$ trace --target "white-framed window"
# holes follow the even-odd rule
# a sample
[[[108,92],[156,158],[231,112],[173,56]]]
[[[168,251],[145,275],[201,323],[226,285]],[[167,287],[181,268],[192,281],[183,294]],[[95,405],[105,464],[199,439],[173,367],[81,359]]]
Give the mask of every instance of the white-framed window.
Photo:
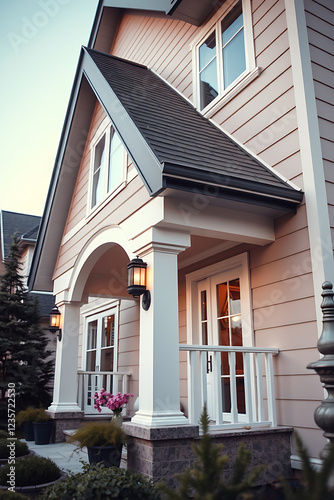
[[[253,338],[251,294],[249,274],[248,255],[245,253],[193,272],[186,276],[187,310],[187,344],[211,346],[210,345],[231,347],[236,346],[252,346]],[[221,355],[221,371],[222,411],[224,420],[229,421],[231,408],[230,383],[230,371],[228,354],[224,351]],[[240,421],[245,413],[245,395],[243,357],[241,353],[236,353],[236,368],[237,405]],[[214,379],[216,375],[212,372],[212,363],[210,352],[208,350],[208,368],[207,379],[208,409],[209,415],[214,414],[214,407],[216,399]]]
[[[91,142],[91,171],[89,195],[88,214],[118,193],[121,188],[126,184],[126,176],[127,156],[126,151],[117,132],[108,119],[105,119],[100,126],[94,136]]]
[[[254,47],[252,28],[250,0],[226,1],[210,23],[211,24],[203,29],[193,43],[194,94],[197,107],[205,113],[213,109],[217,104],[222,105],[230,99],[254,78],[258,75],[259,71],[255,66]]]

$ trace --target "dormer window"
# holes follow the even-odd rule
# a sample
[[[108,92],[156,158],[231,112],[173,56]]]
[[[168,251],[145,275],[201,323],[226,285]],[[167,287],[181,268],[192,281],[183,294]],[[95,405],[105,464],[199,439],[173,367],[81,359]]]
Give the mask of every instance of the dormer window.
[[[102,203],[116,194],[124,186],[126,178],[126,151],[114,127],[109,122],[106,126],[107,120],[103,121],[92,141],[91,154],[91,163],[92,167],[90,197],[90,210],[93,210]]]
[[[223,98],[245,79],[247,80],[249,73],[255,69],[255,65],[249,0],[234,2],[229,2],[229,7],[224,6],[216,15],[209,29],[200,32],[199,39],[194,41],[193,52],[195,67],[195,99],[199,108],[204,111],[211,110],[214,105]]]

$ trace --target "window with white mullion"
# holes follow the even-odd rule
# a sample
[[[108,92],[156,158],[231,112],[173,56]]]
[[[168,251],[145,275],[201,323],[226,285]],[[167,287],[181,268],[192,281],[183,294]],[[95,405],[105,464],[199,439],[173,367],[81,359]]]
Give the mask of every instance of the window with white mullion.
[[[199,61],[199,85],[201,105],[204,107],[219,95],[217,64],[218,66],[217,57],[217,41],[216,28],[209,35],[204,42],[200,45],[198,53]]]
[[[105,168],[106,154],[105,155],[106,148],[106,134],[104,134],[100,139],[96,145],[94,149],[94,166],[93,170],[92,193],[91,206],[92,208],[96,205],[102,201],[105,195]]]
[[[245,71],[246,67],[245,52],[243,14],[241,4],[240,2],[231,12],[227,22],[224,18],[221,23],[222,36],[221,34],[222,46],[223,74],[224,89],[228,87],[234,81]]]
[[[251,11],[249,5],[249,0],[241,0],[237,2],[232,2],[231,8],[224,12],[223,16],[219,18],[215,17],[215,24],[207,34],[198,42],[197,49],[193,54],[197,54],[197,77],[197,84],[199,105],[200,109],[205,109],[220,96],[224,95],[226,89],[230,89],[231,85],[235,83],[237,85],[240,81],[241,77],[246,71],[250,72],[255,66],[252,35]]]

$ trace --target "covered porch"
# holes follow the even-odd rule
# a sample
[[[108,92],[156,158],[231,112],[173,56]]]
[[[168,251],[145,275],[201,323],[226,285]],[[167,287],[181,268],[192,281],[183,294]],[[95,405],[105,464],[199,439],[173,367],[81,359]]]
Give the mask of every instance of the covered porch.
[[[275,347],[254,347],[249,294],[247,253],[239,241],[225,241],[226,231],[221,238],[208,237],[205,229],[195,234],[158,225],[145,230],[137,223],[134,238],[126,238],[125,227],[110,227],[98,232],[82,249],[67,280],[56,280],[57,302],[62,316],[62,341],[57,343],[57,359],[55,375],[54,398],[49,410],[56,423],[56,441],[62,441],[64,429],[74,428],[88,418],[104,418],[108,415],[94,410],[92,395],[103,387],[110,392],[132,392],[135,396],[126,410],[123,427],[133,440],[128,453],[128,467],[158,480],[165,474],[172,476],[174,472],[190,464],[191,443],[200,436],[199,419],[204,403],[208,408],[211,420],[210,431],[218,442],[231,443],[231,453],[235,452],[241,440],[253,447],[261,440],[261,457],[268,461],[266,450],[270,450],[272,460],[274,453],[268,442],[277,444],[285,457],[278,460],[282,471],[289,467],[291,429],[277,427],[273,358],[279,354]],[[147,287],[151,294],[151,305],[147,311],[141,307],[141,299],[131,299],[127,293],[127,264],[136,254],[147,262]],[[220,299],[219,305],[230,303],[231,312],[214,313],[215,298],[211,303],[212,323],[206,334],[200,311],[204,281],[201,275],[209,276],[208,290],[225,289],[225,299]],[[251,245],[268,242],[272,237],[271,223],[264,229],[261,215],[262,232],[239,221],[239,228],[232,226],[240,232],[243,226],[248,234],[239,237]],[[100,334],[100,346],[95,353],[91,335],[104,318],[109,318]],[[217,262],[208,266],[196,264],[197,271],[190,271],[189,262],[207,262],[207,255],[213,255]],[[219,338],[207,333],[215,322],[220,326]],[[217,270],[226,270],[227,281],[216,280]],[[223,329],[229,340],[223,345],[213,339],[222,338]],[[235,252],[235,256],[221,259],[227,250]],[[104,364],[112,351],[113,364]],[[161,203],[164,199],[155,199],[154,204]],[[168,467],[168,473],[162,472],[163,467]],[[158,458],[164,448],[166,454]],[[100,348],[101,359],[96,354]]]

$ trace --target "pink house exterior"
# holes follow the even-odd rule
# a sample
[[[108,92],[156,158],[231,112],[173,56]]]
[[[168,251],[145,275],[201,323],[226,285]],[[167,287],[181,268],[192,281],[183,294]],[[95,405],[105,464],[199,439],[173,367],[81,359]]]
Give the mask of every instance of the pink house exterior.
[[[129,455],[129,466],[156,479],[180,469],[182,458],[169,458],[183,442],[186,447],[198,434],[198,418],[206,401],[213,435],[225,444],[231,439],[283,443],[286,464],[300,469],[300,460],[289,440],[291,428],[298,430],[316,464],[325,440],[313,420],[313,412],[325,395],[317,375],[305,367],[320,357],[316,345],[321,332],[321,284],[333,280],[334,170],[333,80],[334,6],[323,0],[161,1],[100,0],[87,49],[82,48],[30,274],[30,287],[46,291],[52,288],[62,317],[62,342],[58,342],[53,403],[49,409],[61,429],[72,428],[81,419],[96,414],[90,399],[95,390],[105,386],[113,391],[128,390],[136,396],[126,410],[130,421],[124,424],[134,443]],[[127,293],[127,263],[138,255],[147,263],[147,284],[152,300],[147,311]],[[156,453],[162,442],[169,450],[168,472]]]

